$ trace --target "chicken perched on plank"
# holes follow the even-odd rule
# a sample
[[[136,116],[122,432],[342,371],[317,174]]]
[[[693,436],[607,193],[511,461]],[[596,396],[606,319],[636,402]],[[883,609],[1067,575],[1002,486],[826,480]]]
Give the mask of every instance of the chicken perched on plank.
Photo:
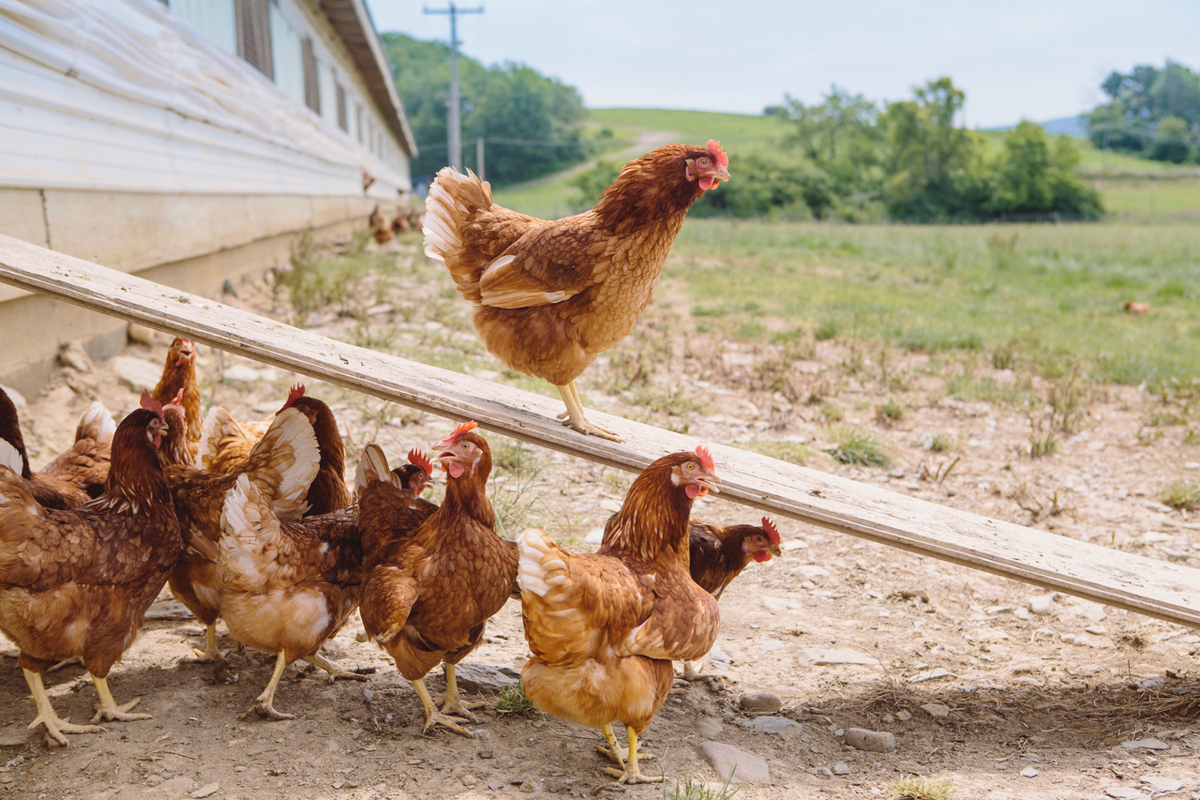
[[[74,443],[36,473],[31,472],[16,409],[8,395],[0,389],[0,432],[1,448],[14,450],[21,464],[18,473],[29,482],[27,487],[39,504],[46,508],[63,510],[80,506],[99,496],[104,490],[109,472],[111,443],[116,426],[111,413],[97,400],[81,416],[76,430]]]
[[[186,439],[192,463],[196,463],[199,443],[203,425],[200,394],[195,362],[197,356],[194,343],[188,339],[176,337],[169,347],[160,381],[151,393],[152,397],[163,406],[173,403],[181,406],[185,413],[187,426]]]
[[[495,516],[484,490],[492,466],[489,447],[471,422],[460,425],[441,444],[443,451],[437,458],[448,474],[443,505],[429,512],[429,504],[399,486],[400,478],[377,460],[359,476],[359,510],[367,572],[360,609],[366,633],[394,658],[399,672],[414,685],[426,712],[425,732],[436,723],[467,737],[474,735],[452,718],[476,721],[458,694],[454,667],[480,643],[487,620],[503,606],[511,594],[517,567],[517,550],[494,533]],[[446,695],[440,712],[425,687],[424,676],[440,662],[445,664]]]
[[[490,184],[447,167],[440,171],[430,189],[424,226],[426,255],[444,261],[463,297],[475,306],[474,324],[487,349],[512,369],[547,380],[556,386],[566,405],[566,424],[581,432],[619,441],[618,436],[586,420],[574,381],[603,352],[625,339],[649,302],[671,246],[691,205],[706,191],[729,179],[728,158],[718,142],[710,141],[706,147],[669,144],[628,163],[590,211],[550,223],[492,204]]]
[[[128,713],[137,700],[118,707],[105,680],[112,666],[135,639],[145,613],[161,589],[180,552],[180,535],[169,492],[155,453],[167,428],[157,403],[143,393],[142,408],[125,417],[113,436],[111,467],[104,494],[92,502],[72,510],[46,510],[36,502],[19,474],[21,460],[10,457],[0,469],[0,630],[20,647],[19,663],[37,705],[37,717],[30,726],[44,725],[50,737],[66,746],[66,734],[102,731],[97,725],[75,725],[56,716],[41,679],[50,664],[78,655],[93,678],[100,704],[93,723],[103,720],[137,720],[149,715]]]
[[[225,497],[244,473],[272,503],[275,515],[280,519],[299,519],[307,508],[306,493],[318,471],[320,458],[313,428],[303,412],[289,407],[282,410],[266,433],[240,467],[231,474],[214,475],[184,464],[173,464],[164,469],[177,510],[184,547],[169,581],[172,592],[207,628],[206,651],[196,654],[200,660],[219,660],[223,656],[217,648],[215,624],[221,610],[221,591],[216,564],[221,533],[220,521]]]
[[[711,650],[720,620],[716,599],[696,584],[689,575],[688,521],[694,499],[716,489],[715,467],[707,449],[700,447],[694,452],[675,453],[654,461],[635,479],[600,548],[595,554],[575,554],[564,550],[538,529],[527,529],[518,540],[520,558],[518,578],[526,638],[533,655],[521,672],[527,697],[540,709],[577,723],[602,730],[610,747],[599,751],[614,760],[621,769],[608,771],[624,783],[661,781],[662,777],[646,777],[639,771],[637,741],[665,700],[673,681],[672,659],[696,659]],[[629,743],[627,759],[616,740],[612,722],[625,724]]]
[[[272,719],[291,719],[295,716],[278,712],[273,705],[274,693],[285,666],[300,657],[326,670],[331,678],[366,680],[366,676],[345,671],[318,653],[322,645],[336,634],[359,603],[362,578],[362,553],[356,508],[351,507],[294,521],[282,521],[274,515],[271,500],[243,472],[225,499],[217,567],[221,588],[220,613],[235,640],[251,647],[277,654],[276,667],[268,685],[250,710]]]

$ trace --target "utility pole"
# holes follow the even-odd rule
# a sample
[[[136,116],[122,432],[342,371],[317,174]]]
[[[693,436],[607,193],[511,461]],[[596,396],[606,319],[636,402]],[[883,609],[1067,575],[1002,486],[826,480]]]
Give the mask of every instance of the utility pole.
[[[450,90],[448,108],[448,156],[450,165],[461,172],[463,168],[461,146],[461,125],[460,116],[461,104],[459,94],[458,65],[457,15],[483,13],[483,6],[473,9],[461,9],[451,1],[447,9],[423,8],[424,14],[447,14],[450,19]]]
[[[476,168],[478,172],[478,176],[481,181],[486,180],[485,176],[484,157],[484,140],[481,136],[476,138]]]

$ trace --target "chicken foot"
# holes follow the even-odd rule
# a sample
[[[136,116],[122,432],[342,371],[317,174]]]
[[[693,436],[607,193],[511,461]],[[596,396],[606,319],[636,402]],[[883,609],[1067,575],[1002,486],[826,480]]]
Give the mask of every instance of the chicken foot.
[[[641,773],[639,767],[639,755],[637,751],[638,736],[631,726],[626,726],[627,734],[629,743],[627,763],[623,771],[611,768],[606,768],[605,773],[618,778],[617,783],[622,784],[650,783],[663,782],[665,776],[646,776]],[[611,724],[608,731],[611,732]],[[613,739],[615,743],[615,734]]]
[[[273,706],[273,699],[278,683],[287,664],[286,654],[282,650],[277,657],[276,665],[268,685],[252,706],[240,716],[244,718],[254,713],[272,720],[280,720],[295,719],[294,715],[277,712]]]
[[[443,663],[446,681],[446,691],[443,701],[442,714],[459,717],[469,722],[477,722],[476,718],[470,709],[483,707],[487,703],[467,703],[463,701],[458,689],[454,664]]]
[[[468,738],[476,738],[472,732],[456,723],[453,718],[438,710],[430,695],[423,677],[412,682],[424,707],[426,714],[426,721],[422,733],[426,735],[432,725],[439,724],[452,731]]]
[[[91,675],[100,702],[96,705],[96,713],[92,720],[93,724],[102,720],[129,721],[152,719],[152,715],[143,713],[127,713],[140,702],[140,698],[136,698],[128,703],[118,706],[115,701],[108,686],[106,678]]]
[[[99,725],[76,725],[59,717],[53,708],[45,689],[41,675],[23,668],[23,674],[33,696],[38,712],[33,722],[27,727],[32,730],[40,724],[44,725],[49,736],[62,746],[69,746],[69,741],[63,733],[97,733],[107,730]]]
[[[608,749],[597,745],[596,751],[613,761],[624,771],[629,754],[628,749],[620,746],[610,722],[601,729],[609,745]],[[638,756],[642,759],[653,759],[654,755],[643,751]]]
[[[565,419],[563,413],[557,417],[563,420],[563,424],[586,435],[593,435],[623,444],[625,440],[608,430],[589,421],[586,417],[574,380],[567,384],[556,386],[566,406]]]
[[[225,654],[217,648],[217,641],[216,628],[215,623],[206,626],[206,646],[203,652],[192,647],[192,652],[196,660],[200,662],[225,662]]]
[[[369,679],[367,675],[355,673],[344,669],[334,662],[331,661],[318,653],[305,658],[304,660],[324,670],[328,673],[327,682],[332,683],[339,679],[365,681]]]

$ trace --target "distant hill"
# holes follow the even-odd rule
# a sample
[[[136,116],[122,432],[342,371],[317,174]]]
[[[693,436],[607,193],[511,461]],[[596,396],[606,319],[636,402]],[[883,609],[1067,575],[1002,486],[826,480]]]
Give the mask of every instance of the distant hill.
[[[1056,135],[1065,135],[1082,138],[1087,138],[1086,124],[1082,115],[1049,120],[1038,123],[1043,127],[1047,134]],[[990,131],[1006,131],[1015,129],[1015,125],[1004,126],[984,129]]]

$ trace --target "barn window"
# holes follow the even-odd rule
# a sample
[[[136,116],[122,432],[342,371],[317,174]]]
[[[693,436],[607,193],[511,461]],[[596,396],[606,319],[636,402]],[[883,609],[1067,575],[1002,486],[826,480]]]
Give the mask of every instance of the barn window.
[[[273,78],[269,9],[269,0],[235,0],[238,26],[238,52],[242,58],[267,76]]]
[[[345,89],[340,83],[335,82],[335,87],[337,107],[337,125],[344,131],[349,131],[348,124],[347,101]]]
[[[274,81],[283,94],[298,104],[305,101],[301,38],[287,18],[275,3],[269,6],[270,16],[271,48]]]
[[[235,0],[169,0],[168,7],[177,15],[189,23],[227,52],[233,55],[237,50],[238,43]]]
[[[301,47],[303,66],[304,99],[307,106],[319,115],[321,112],[320,94],[317,71],[317,62],[311,37],[305,36],[301,42]]]

